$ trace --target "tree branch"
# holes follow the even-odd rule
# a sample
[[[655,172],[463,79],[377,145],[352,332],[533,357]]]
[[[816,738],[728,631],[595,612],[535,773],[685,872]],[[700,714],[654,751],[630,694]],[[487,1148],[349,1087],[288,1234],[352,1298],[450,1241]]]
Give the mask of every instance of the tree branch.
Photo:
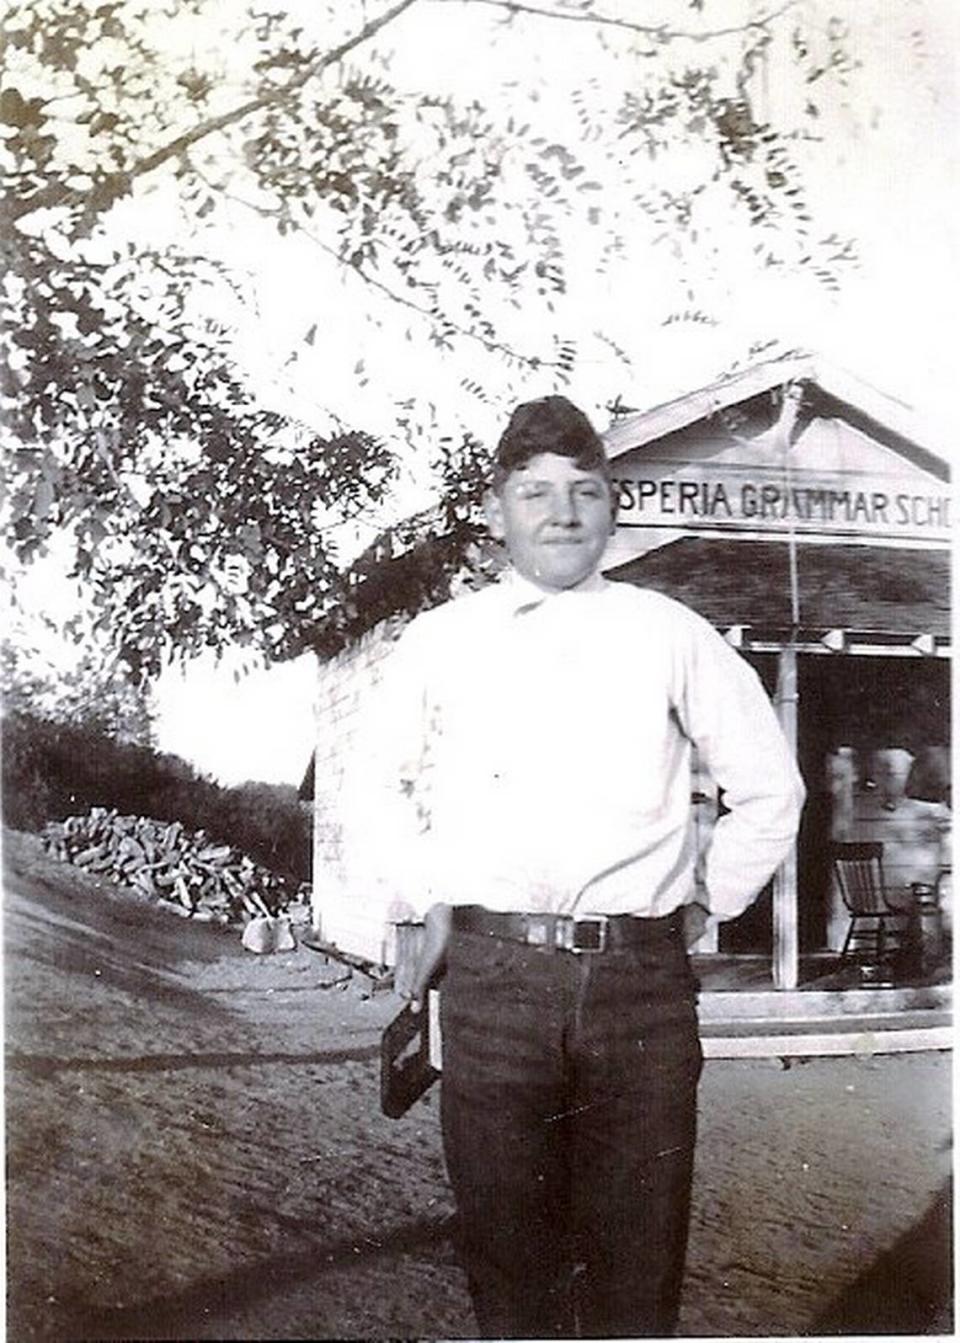
[[[89,191],[69,187],[62,183],[52,183],[25,199],[11,204],[6,212],[9,220],[16,220],[41,209],[85,204],[95,214],[107,208],[116,199],[128,193],[134,180],[151,172],[212,134],[226,129],[252,114],[283,103],[308,82],[372,37],[415,4],[418,0],[398,0],[395,4],[378,17],[369,21],[357,32],[307,66],[281,87],[267,89],[237,107],[201,122],[113,178],[117,188],[113,193],[106,192],[102,204],[93,202]]]
[[[392,289],[383,281],[345,260],[335,248],[324,242],[301,226],[297,226],[299,231],[315,245],[333,257],[343,268],[356,275],[365,283],[380,292],[391,301],[409,310],[430,322],[462,337],[476,342],[490,352],[499,354],[534,369],[561,367],[560,361],[522,354],[509,345],[485,336],[462,325],[443,315],[421,305]]]
[[[766,27],[797,4],[798,0],[788,0],[779,8],[739,25],[699,32],[673,28],[665,23],[644,25],[633,21],[587,12],[567,12],[513,0],[436,0],[437,3],[484,4],[507,11],[511,15],[521,13],[547,19],[591,24],[616,28],[637,33],[663,42],[674,39],[700,42]]]
[[[347,272],[381,293],[392,302],[407,309],[435,325],[440,325],[462,337],[475,341],[492,353],[497,353],[532,368],[561,368],[560,361],[523,354],[506,344],[483,335],[419,304],[388,286],[385,282],[347,261],[336,248],[325,242],[300,223],[293,224],[297,232],[331,257]],[[265,219],[272,220],[279,216],[280,210],[263,207],[221,187],[214,187],[200,169],[195,169],[195,174],[213,190],[217,190],[226,199],[243,206]]]

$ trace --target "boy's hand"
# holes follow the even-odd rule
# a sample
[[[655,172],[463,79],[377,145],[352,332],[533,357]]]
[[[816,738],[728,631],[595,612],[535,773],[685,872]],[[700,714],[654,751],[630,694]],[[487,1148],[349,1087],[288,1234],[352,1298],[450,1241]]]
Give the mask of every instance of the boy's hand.
[[[427,912],[424,922],[424,939],[421,953],[414,972],[410,993],[410,1008],[415,1013],[419,1012],[423,1005],[429,985],[438,976],[444,960],[452,923],[452,906],[436,904]]]
[[[683,912],[684,922],[684,938],[686,949],[691,948],[702,936],[706,928],[709,918],[709,913],[700,903],[691,903],[684,906]]]

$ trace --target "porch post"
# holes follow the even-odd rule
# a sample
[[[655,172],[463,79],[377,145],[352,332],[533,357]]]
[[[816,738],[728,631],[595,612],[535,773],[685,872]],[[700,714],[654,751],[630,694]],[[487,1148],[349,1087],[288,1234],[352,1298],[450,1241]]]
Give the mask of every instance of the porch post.
[[[776,990],[788,990],[796,988],[798,981],[799,959],[796,845],[795,844],[775,875],[773,885],[773,980]],[[781,649],[778,661],[778,676],[775,701],[778,717],[794,757],[797,752],[797,649],[791,644]]]

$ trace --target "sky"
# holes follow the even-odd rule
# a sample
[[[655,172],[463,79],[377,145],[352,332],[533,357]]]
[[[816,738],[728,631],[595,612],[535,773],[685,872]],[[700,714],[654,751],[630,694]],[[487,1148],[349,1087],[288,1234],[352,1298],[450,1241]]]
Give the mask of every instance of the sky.
[[[960,7],[946,0],[796,0],[784,7],[753,0],[716,0],[705,7],[700,26],[786,8],[777,31],[786,31],[794,13],[826,34],[829,15],[844,15],[844,47],[857,64],[843,75],[804,85],[786,42],[774,43],[766,58],[755,111],[777,124],[801,125],[803,102],[816,98],[821,117],[805,125],[820,138],[792,147],[805,176],[817,233],[854,238],[859,262],[845,269],[839,297],[789,273],[758,275],[748,254],[754,240],[726,226],[722,208],[704,218],[703,255],[717,254],[695,270],[697,304],[718,320],[714,327],[662,323],[679,302],[670,238],[644,220],[612,176],[605,179],[601,210],[627,232],[630,255],[605,273],[596,266],[596,237],[576,219],[567,240],[575,261],[553,315],[529,306],[515,314],[498,304],[496,314],[522,349],[546,348],[555,330],[573,330],[581,344],[571,394],[596,415],[614,395],[647,406],[687,390],[692,381],[709,380],[752,339],[778,338],[783,344],[814,348],[858,375],[920,406],[936,423],[956,422],[952,382],[953,282],[958,278],[956,212]],[[464,420],[485,435],[495,435],[503,407],[469,402],[460,384],[465,370],[476,366],[477,348],[464,341],[450,356],[424,347],[425,325],[407,309],[389,304],[307,235],[282,239],[246,205],[256,193],[238,185],[234,202],[209,225],[205,245],[250,282],[248,311],[233,313],[238,352],[262,395],[317,422],[332,416],[363,419],[372,432],[396,433],[397,402],[403,395],[434,402],[450,423]],[[504,28],[501,12],[481,3],[423,0],[383,32],[376,48],[397,85],[482,99],[505,119],[511,112],[565,143],[577,141],[581,92],[604,135],[604,114],[654,67],[645,59],[612,61],[593,35],[530,15]],[[185,238],[176,204],[159,179],[122,208],[120,228]],[[649,177],[653,189],[668,190],[708,172],[709,161],[688,151],[659,158]],[[695,31],[698,18],[686,4],[648,0],[642,11]],[[325,7],[308,0],[287,0],[286,7],[328,44]],[[171,59],[196,47],[204,32],[180,20],[170,26]],[[628,370],[594,334],[601,329],[628,351],[634,366]],[[699,44],[678,44],[677,63],[703,59]],[[610,13],[637,14],[627,0],[606,0]],[[526,391],[532,380],[526,374],[511,390]],[[617,130],[612,125],[610,150],[615,162]],[[232,66],[224,55],[226,86]],[[303,339],[316,326],[311,347]]]
[[[696,301],[718,319],[717,327],[662,326],[662,317],[679,305],[668,240],[652,244],[650,228],[606,180],[602,207],[608,216],[619,214],[633,249],[628,264],[597,274],[584,230],[570,242],[574,256],[580,247],[586,264],[571,267],[555,322],[574,328],[583,341],[571,394],[595,414],[617,391],[630,403],[646,406],[688,390],[692,380],[709,380],[751,340],[773,337],[817,352],[917,406],[936,425],[957,424],[952,386],[955,282],[958,277],[956,207],[960,10],[951,0],[840,0],[799,0],[797,12],[846,15],[846,47],[859,64],[840,81],[798,85],[795,62],[783,43],[771,48],[757,112],[773,121],[800,121],[800,105],[811,95],[820,101],[819,142],[796,146],[819,230],[855,239],[859,263],[845,271],[838,297],[807,281],[753,272],[721,211],[705,220],[719,255],[710,278],[699,271]],[[390,76],[416,87],[428,65],[430,85],[537,116],[560,138],[576,135],[575,89],[592,94],[597,117],[615,102],[614,76],[628,89],[644,62],[612,64],[595,42],[570,39],[567,25],[531,20],[508,39],[481,5],[429,4],[404,16],[394,33]],[[410,321],[403,311],[385,314],[380,333],[363,323],[358,301],[356,328],[342,327],[344,304],[335,298],[338,320],[335,341],[316,345],[312,364],[300,351],[301,378],[292,380],[294,392],[307,396],[330,363],[355,401],[354,356],[360,349],[369,373],[439,402],[453,418],[462,412],[461,362],[404,351],[396,336]],[[262,288],[265,322],[281,350],[317,317],[326,285],[342,283],[348,296],[353,279],[327,279],[316,250],[307,243],[268,248],[270,279]],[[651,178],[662,189],[694,179],[708,166],[688,153],[659,159]],[[361,403],[378,428],[391,428],[391,400],[366,394]],[[592,335],[601,327],[631,354],[634,368],[626,371]],[[732,0],[705,13],[743,16],[772,6]],[[545,337],[541,321],[523,313],[516,329],[529,344]],[[473,422],[495,435],[500,412],[471,407]],[[688,9],[675,3],[658,9],[675,21]],[[637,7],[620,4],[614,10],[635,15]],[[302,280],[314,272],[316,287]]]
[[[844,78],[805,87],[785,46],[774,44],[763,73],[760,116],[796,120],[811,93],[821,102],[817,142],[796,145],[817,226],[856,241],[858,265],[846,269],[839,297],[792,274],[757,274],[722,213],[704,221],[716,258],[699,280],[696,297],[715,323],[663,323],[679,299],[669,239],[656,241],[613,179],[601,204],[608,217],[618,217],[630,242],[628,264],[605,273],[594,264],[596,239],[588,229],[565,240],[575,262],[556,312],[500,313],[505,326],[524,348],[546,348],[556,328],[577,331],[581,353],[568,393],[605,428],[604,406],[616,396],[643,409],[715,379],[755,340],[773,339],[814,352],[913,406],[933,441],[950,453],[960,421],[956,407],[957,176],[960,9],[952,0],[798,0],[789,8],[821,25],[827,50],[827,15],[844,16],[844,47],[856,60]],[[555,390],[549,378],[501,378],[489,406],[466,398],[461,382],[477,361],[468,344],[446,357],[424,344],[420,319],[396,305],[374,302],[368,287],[308,237],[281,239],[248,208],[234,203],[206,236],[206,246],[246,279],[248,306],[231,314],[240,358],[264,400],[298,413],[321,430],[341,417],[394,438],[400,400],[412,397],[435,405],[438,421],[467,425],[489,441],[496,437],[506,401]],[[595,38],[571,40],[570,25],[528,18],[505,31],[492,7],[425,0],[389,29],[379,45],[393,79],[414,89],[427,78],[433,88],[541,120],[558,139],[577,135],[577,89],[587,89],[602,134],[603,111],[646,64],[612,63]],[[308,658],[236,678],[237,664],[202,663],[165,675],[156,691],[158,743],[227,783],[249,778],[297,783],[309,759],[313,732],[314,661]],[[118,226],[139,237],[183,237],[178,207],[162,185],[137,194],[118,216]],[[430,481],[422,453],[411,452],[391,507],[354,540],[359,546],[378,526],[426,502]],[[696,151],[657,163],[657,184],[666,187],[699,172]],[[178,21],[170,26],[170,59],[218,36]],[[757,0],[706,6],[709,22],[770,11]],[[288,0],[325,42],[324,11],[310,0]],[[696,14],[675,1],[658,9],[695,29]],[[628,369],[595,334],[601,330],[632,357]],[[611,0],[610,11],[635,14],[638,8]],[[230,52],[223,50],[225,81],[230,82]]]

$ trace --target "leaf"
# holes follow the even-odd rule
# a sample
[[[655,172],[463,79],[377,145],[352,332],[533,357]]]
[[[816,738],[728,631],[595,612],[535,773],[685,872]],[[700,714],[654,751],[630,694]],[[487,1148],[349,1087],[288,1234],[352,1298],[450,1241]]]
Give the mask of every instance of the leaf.
[[[29,127],[39,126],[46,118],[43,110],[43,99],[39,98],[24,99],[17,88],[5,87],[0,93],[0,122],[23,130]]]

